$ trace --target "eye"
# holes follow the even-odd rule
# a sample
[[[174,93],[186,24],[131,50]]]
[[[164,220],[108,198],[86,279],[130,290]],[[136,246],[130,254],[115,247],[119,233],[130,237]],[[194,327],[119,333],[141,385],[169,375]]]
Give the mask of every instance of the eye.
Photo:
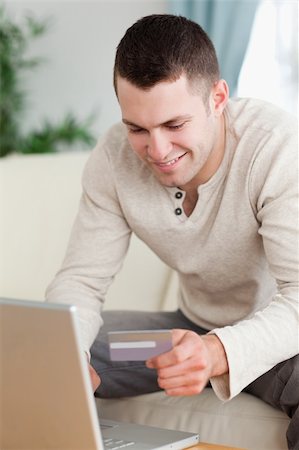
[[[141,132],[145,132],[145,130],[141,128],[134,128],[128,127],[128,129],[129,133],[138,134],[143,133]]]
[[[175,130],[173,131],[181,129],[185,124],[185,122],[182,123],[174,125],[167,125],[167,128],[170,130]]]

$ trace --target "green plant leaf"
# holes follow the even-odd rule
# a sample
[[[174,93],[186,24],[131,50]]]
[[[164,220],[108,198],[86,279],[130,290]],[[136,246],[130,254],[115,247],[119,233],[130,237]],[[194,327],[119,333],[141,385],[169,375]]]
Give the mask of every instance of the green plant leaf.
[[[26,55],[32,41],[40,37],[48,31],[52,23],[51,19],[38,20],[31,14],[27,15],[21,24],[15,23],[8,15],[3,5],[0,5],[0,158],[13,152],[28,153],[45,153],[58,151],[63,146],[70,146],[77,142],[85,146],[93,145],[95,140],[90,130],[94,117],[90,117],[81,122],[70,112],[59,124],[52,124],[46,119],[40,129],[31,131],[23,137],[20,126],[27,105],[28,93],[22,78],[23,71],[34,71],[46,60],[42,57],[28,58]]]
[[[63,144],[70,146],[76,142],[80,142],[83,148],[88,147],[95,144],[95,140],[92,134],[88,129],[91,124],[91,120],[90,117],[87,121],[83,122],[78,121],[71,113],[68,113],[62,122],[58,124],[53,124],[48,121],[44,121],[43,125],[39,131],[32,131],[21,143],[19,150],[19,152],[26,154],[39,153],[46,153],[57,152]]]

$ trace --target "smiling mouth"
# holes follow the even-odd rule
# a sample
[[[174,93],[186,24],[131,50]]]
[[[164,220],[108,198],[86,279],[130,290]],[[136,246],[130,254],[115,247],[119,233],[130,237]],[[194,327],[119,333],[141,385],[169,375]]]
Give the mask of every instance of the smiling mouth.
[[[157,162],[154,164],[160,167],[167,167],[175,165],[180,159],[186,155],[186,153],[184,153],[184,154],[178,157],[166,162],[159,162],[159,163]]]

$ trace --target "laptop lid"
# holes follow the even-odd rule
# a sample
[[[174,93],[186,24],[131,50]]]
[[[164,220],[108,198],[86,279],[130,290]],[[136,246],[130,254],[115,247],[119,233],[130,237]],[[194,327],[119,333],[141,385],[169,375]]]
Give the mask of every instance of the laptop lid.
[[[104,450],[104,446],[102,436],[112,439],[132,441],[131,449],[145,450],[180,449],[193,445],[198,442],[198,434],[123,423],[106,421],[101,432],[85,356],[81,349],[75,306],[60,305],[43,302],[33,302],[0,298],[0,425],[0,449],[35,450],[53,449],[62,450]]]
[[[23,449],[38,450],[52,448],[64,450],[84,449],[93,450],[102,448],[100,433],[91,384],[89,380],[87,365],[78,341],[78,333],[74,307],[64,306],[38,302],[0,300],[0,343],[1,367],[0,374],[1,422],[0,449]]]

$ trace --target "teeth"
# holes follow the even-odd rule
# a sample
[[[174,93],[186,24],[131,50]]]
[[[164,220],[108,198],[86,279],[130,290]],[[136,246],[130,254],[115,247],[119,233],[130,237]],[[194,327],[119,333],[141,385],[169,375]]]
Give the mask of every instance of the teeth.
[[[179,158],[176,158],[168,162],[163,164],[163,165],[170,166],[168,165],[173,165],[174,163],[178,161]]]
[[[162,162],[157,162],[151,161],[153,162],[157,165],[161,167],[174,165],[178,160],[186,154],[186,153],[183,154],[169,161],[164,163]]]
[[[165,163],[161,163],[158,165],[163,166],[169,166],[174,164],[178,161],[180,157],[178,157],[174,159]]]

